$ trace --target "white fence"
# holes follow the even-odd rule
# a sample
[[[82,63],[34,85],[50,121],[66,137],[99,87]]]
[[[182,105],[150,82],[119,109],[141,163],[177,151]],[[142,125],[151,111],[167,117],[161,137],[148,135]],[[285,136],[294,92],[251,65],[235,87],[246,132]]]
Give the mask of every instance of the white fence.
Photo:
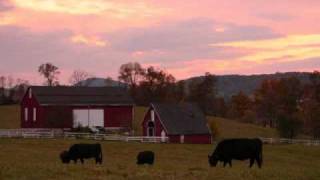
[[[156,137],[134,136],[127,136],[117,135],[101,134],[81,133],[65,132],[61,129],[0,129],[0,138],[48,138],[55,139],[53,138],[84,139],[98,140],[109,141],[123,141],[127,142],[131,141],[142,142],[163,143],[168,142],[169,138],[167,137]],[[260,137],[264,144],[298,144],[309,145],[320,146],[320,140],[304,139],[295,139],[273,138],[266,138]]]
[[[143,142],[160,143],[164,143],[168,142],[168,137],[156,137],[134,136],[130,136],[114,135],[102,134],[80,133],[66,132],[54,130],[45,130],[37,131],[33,130],[31,131],[18,129],[15,129],[11,130],[0,130],[0,138],[46,138],[51,139],[58,138],[79,139],[101,140],[108,141],[124,141],[128,142],[130,141]]]
[[[304,139],[293,139],[277,138],[261,138],[260,136],[260,139],[264,142],[262,143],[269,144],[295,144],[312,145],[319,146],[320,144],[320,140]]]

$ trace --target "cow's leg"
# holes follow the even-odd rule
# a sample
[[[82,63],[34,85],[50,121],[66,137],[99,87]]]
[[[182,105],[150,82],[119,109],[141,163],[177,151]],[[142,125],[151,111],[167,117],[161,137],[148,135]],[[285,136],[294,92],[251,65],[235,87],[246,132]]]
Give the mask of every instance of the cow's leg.
[[[250,168],[253,166],[255,158],[254,160],[254,158],[250,158]]]
[[[81,164],[84,164],[84,162],[83,158],[80,158]]]
[[[259,156],[258,158],[257,156],[256,160],[259,168],[261,168],[262,162],[262,161]]]
[[[102,159],[100,157],[96,157],[95,160],[97,165],[98,163],[101,164],[102,164]]]
[[[76,159],[73,160],[75,165],[77,163],[77,159]]]
[[[229,160],[229,166],[232,167],[232,160]]]
[[[225,167],[228,161],[224,161],[223,166],[224,167]]]

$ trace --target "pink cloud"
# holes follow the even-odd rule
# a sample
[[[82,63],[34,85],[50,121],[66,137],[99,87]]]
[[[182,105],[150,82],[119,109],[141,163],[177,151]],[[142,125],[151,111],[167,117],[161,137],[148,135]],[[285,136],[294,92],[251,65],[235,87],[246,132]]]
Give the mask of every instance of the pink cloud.
[[[22,76],[32,79],[36,83],[43,82],[36,71],[38,64],[46,62],[51,62],[59,66],[62,72],[60,79],[66,82],[73,69],[83,69],[102,77],[111,76],[116,78],[120,65],[130,61],[137,61],[147,66],[151,65],[163,68],[180,79],[196,75],[201,75],[207,71],[217,74],[236,73],[251,73],[299,70],[310,70],[314,67],[319,69],[319,61],[314,60],[319,57],[318,49],[304,44],[298,48],[313,51],[306,56],[304,51],[295,50],[295,46],[290,42],[283,48],[277,39],[299,36],[304,37],[308,34],[319,35],[320,27],[318,21],[320,17],[320,1],[312,0],[286,0],[254,1],[232,0],[225,1],[217,0],[204,0],[200,2],[191,0],[180,1],[174,0],[142,0],[138,1],[122,0],[105,1],[101,0],[83,0],[81,4],[76,0],[68,0],[61,2],[57,0],[52,0],[53,5],[47,5],[46,1],[2,0],[0,4],[0,48],[1,60],[0,73],[5,74],[11,74],[15,76]],[[252,48],[245,48],[237,46],[210,46],[210,44],[221,44],[250,41],[254,46],[256,42],[260,43],[269,42],[270,39],[274,44],[269,46],[282,47],[275,52]],[[259,59],[260,64],[255,61],[248,62],[252,59]]]

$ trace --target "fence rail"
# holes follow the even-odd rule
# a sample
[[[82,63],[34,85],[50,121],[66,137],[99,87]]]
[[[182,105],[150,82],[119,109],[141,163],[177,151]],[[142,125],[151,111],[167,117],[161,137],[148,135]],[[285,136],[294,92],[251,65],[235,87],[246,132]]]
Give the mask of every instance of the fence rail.
[[[297,144],[310,145],[319,146],[320,144],[320,140],[304,139],[293,139],[277,138],[264,138],[260,137],[260,139],[264,142],[262,143],[269,144]]]
[[[134,136],[128,136],[118,135],[102,134],[82,133],[66,132],[54,130],[50,130],[44,131],[45,130],[37,131],[30,131],[22,130],[18,129],[20,130],[0,130],[0,138],[41,138],[46,139],[44,138],[51,139],[57,138],[74,139],[89,139],[94,140],[115,141],[123,141],[130,142],[128,141],[144,142],[159,143],[163,143],[168,142],[168,137],[156,137]]]
[[[115,135],[105,134],[99,134],[83,133],[65,132],[61,129],[0,129],[0,138],[45,138],[52,139],[56,138],[75,139],[89,139],[93,140],[112,141],[123,141],[127,142],[132,141],[141,142],[164,143],[169,141],[169,137],[156,137],[134,136]],[[264,144],[298,144],[309,145],[320,146],[320,140],[306,139],[296,139],[274,138],[268,138],[260,137]]]

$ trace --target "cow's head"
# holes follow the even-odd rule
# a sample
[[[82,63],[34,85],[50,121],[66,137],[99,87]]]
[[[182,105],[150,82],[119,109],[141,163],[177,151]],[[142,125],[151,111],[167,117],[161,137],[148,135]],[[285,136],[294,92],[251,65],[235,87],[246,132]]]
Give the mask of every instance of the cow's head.
[[[217,155],[213,154],[214,155],[209,156],[211,155],[208,155],[208,161],[211,167],[212,166],[216,167],[217,164],[219,159]]]
[[[60,153],[60,158],[63,163],[67,163],[67,165],[70,161],[69,155],[68,151],[64,151]]]

